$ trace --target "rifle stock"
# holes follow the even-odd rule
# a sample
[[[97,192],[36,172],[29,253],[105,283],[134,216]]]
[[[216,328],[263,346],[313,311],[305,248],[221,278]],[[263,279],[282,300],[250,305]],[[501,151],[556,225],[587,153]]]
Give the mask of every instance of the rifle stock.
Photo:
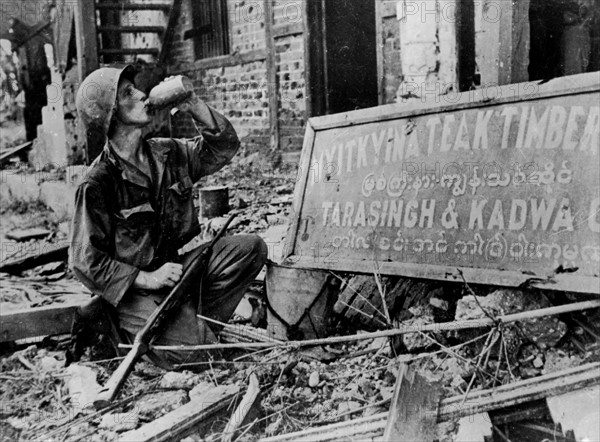
[[[154,311],[147,320],[144,326],[136,335],[133,347],[98,394],[94,402],[94,407],[98,410],[109,406],[116,396],[138,360],[149,350],[152,339],[155,337],[168,313],[180,306],[188,294],[190,286],[198,277],[195,270],[199,268],[203,271],[199,278],[201,284],[204,280],[203,275],[215,243],[221,238],[237,214],[233,214],[206,247],[193,260],[180,280],[165,299]]]
[[[125,381],[135,366],[138,359],[146,353],[147,349],[147,345],[140,342],[135,342],[133,347],[112,375],[104,387],[100,391],[93,402],[95,409],[98,410],[108,407],[114,399]]]

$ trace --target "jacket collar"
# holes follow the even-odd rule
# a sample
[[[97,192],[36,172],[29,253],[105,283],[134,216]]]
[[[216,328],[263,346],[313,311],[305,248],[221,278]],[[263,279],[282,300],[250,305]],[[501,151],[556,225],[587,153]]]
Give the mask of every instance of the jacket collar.
[[[136,185],[147,188],[151,186],[150,178],[131,163],[118,156],[114,150],[108,139],[103,150],[107,160],[119,170],[123,179]],[[158,139],[150,139],[144,143],[144,147],[152,156],[157,167],[159,189],[164,174],[165,166],[171,148],[168,143],[163,143]]]

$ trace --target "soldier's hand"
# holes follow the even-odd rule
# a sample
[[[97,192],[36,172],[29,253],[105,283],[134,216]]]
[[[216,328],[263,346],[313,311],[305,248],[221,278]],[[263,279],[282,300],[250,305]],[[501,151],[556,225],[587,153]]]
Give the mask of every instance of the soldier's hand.
[[[174,287],[181,278],[183,271],[182,265],[175,263],[167,263],[155,271],[151,272],[141,272],[136,280],[136,287],[149,290],[156,290]]]

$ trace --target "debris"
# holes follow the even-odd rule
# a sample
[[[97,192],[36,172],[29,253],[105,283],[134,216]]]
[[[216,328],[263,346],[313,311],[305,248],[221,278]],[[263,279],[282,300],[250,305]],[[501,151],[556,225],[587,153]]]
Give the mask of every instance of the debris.
[[[160,388],[170,390],[189,390],[199,383],[199,376],[187,371],[182,372],[167,372],[162,378],[159,385]]]
[[[402,335],[408,333],[417,333],[475,329],[478,328],[495,326],[499,323],[507,324],[520,321],[526,321],[547,316],[554,316],[577,311],[600,308],[600,300],[592,300],[541,309],[539,310],[517,313],[499,317],[494,320],[489,318],[484,318],[477,320],[470,320],[431,324],[418,328],[402,326],[394,329],[356,335],[340,336],[318,339],[311,339],[291,341],[280,344],[276,342],[260,342],[224,344],[212,344],[189,346],[153,346],[152,348],[158,351],[188,351],[193,352],[203,350],[208,350],[232,348],[244,348],[249,349],[283,347],[306,347],[331,344],[352,342],[383,337],[390,337]],[[120,345],[119,348],[130,349],[133,345]]]
[[[458,442],[466,441],[473,442],[485,442],[487,439],[492,437],[493,429],[492,421],[487,413],[479,413],[477,414],[461,418],[458,423],[458,431],[454,439]]]
[[[55,358],[51,356],[44,356],[40,359],[39,363],[40,369],[43,371],[51,371],[59,369],[63,367],[65,363],[62,363]]]
[[[316,371],[314,371],[310,374],[308,382],[309,387],[314,388],[315,388],[319,385],[320,381],[320,377],[318,372]]]
[[[50,335],[65,334],[70,332],[72,318],[76,308],[81,306],[84,303],[80,300],[79,302],[75,302],[60,304],[59,303],[33,308],[24,308],[0,313],[0,342],[8,342],[26,338],[38,337],[42,337]]]
[[[260,388],[258,378],[253,372],[249,378],[248,389],[236,409],[231,416],[229,421],[223,432],[222,442],[231,442],[235,436],[236,437],[239,432],[239,430],[244,424],[257,418],[260,414]]]
[[[214,383],[210,382],[203,381],[194,386],[194,387],[189,393],[189,397],[191,401],[199,400],[200,399],[209,392],[213,390],[215,387]]]
[[[156,442],[176,440],[187,433],[194,428],[203,423],[207,424],[214,420],[217,415],[228,407],[240,389],[232,385],[228,386],[219,386],[208,392],[200,398],[193,400],[169,413],[147,424],[136,430],[129,432],[123,434],[121,440],[141,442],[150,441]]]
[[[24,271],[34,268],[41,265],[58,261],[65,261],[68,257],[68,250],[69,246],[64,244],[47,244],[39,247],[39,253],[20,258],[7,260],[0,265],[0,272],[15,274],[19,274]]]
[[[388,419],[383,438],[384,441],[409,440],[435,440],[435,426],[438,413],[439,401],[442,391],[438,382],[429,381],[419,374],[410,366],[406,364],[401,364],[390,409]]]
[[[139,418],[136,412],[132,411],[133,412],[121,413],[110,413],[103,416],[99,426],[99,428],[109,430],[118,433],[126,431],[134,430],[139,424]]]
[[[67,383],[68,390],[71,400],[71,404],[77,408],[85,409],[93,407],[93,401],[95,397],[100,390],[100,386],[96,381],[96,374],[94,370],[89,367],[77,364],[72,364],[66,368],[66,372],[69,376]]]
[[[175,390],[173,391],[164,391],[152,393],[143,397],[142,399],[137,402],[137,411],[140,417],[146,420],[151,420],[156,419],[156,417],[172,411],[189,402],[189,398],[187,392],[183,390]]]
[[[600,385],[589,388],[568,393],[558,396],[551,396],[546,399],[547,404],[553,419],[556,424],[560,424],[564,432],[572,429],[578,441],[596,441],[600,440],[600,428],[598,424],[598,410],[600,410]]]
[[[40,228],[34,228],[30,229],[23,229],[13,230],[6,233],[6,238],[19,242],[45,238],[52,233],[51,231],[46,229]]]
[[[27,141],[29,142],[24,143],[12,148],[6,152],[1,154],[0,157],[0,167],[7,163],[10,159],[12,157],[20,153],[31,146],[33,142],[31,141]]]
[[[550,301],[542,294],[513,290],[504,289],[497,290],[486,296],[476,298],[471,294],[458,301],[455,316],[455,320],[464,320],[483,319],[490,315],[494,317],[520,312],[534,311],[550,307]],[[530,340],[543,349],[555,346],[558,342],[567,332],[566,324],[555,317],[546,317],[533,319],[519,323],[519,330],[512,328],[505,330],[504,337],[507,343],[509,353],[516,352],[524,339]]]

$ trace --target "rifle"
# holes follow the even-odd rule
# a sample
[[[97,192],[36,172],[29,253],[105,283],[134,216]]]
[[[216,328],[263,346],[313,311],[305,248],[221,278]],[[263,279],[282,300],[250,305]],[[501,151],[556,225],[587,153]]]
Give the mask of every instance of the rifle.
[[[99,410],[110,405],[134,367],[136,362],[149,350],[154,339],[158,336],[158,332],[168,314],[180,307],[187,298],[192,284],[198,284],[198,276],[195,271],[201,269],[199,285],[202,285],[208,262],[215,243],[221,238],[237,214],[233,214],[210,242],[191,262],[180,280],[160,305],[156,308],[143,327],[136,335],[132,348],[97,396],[93,403],[95,408]]]

